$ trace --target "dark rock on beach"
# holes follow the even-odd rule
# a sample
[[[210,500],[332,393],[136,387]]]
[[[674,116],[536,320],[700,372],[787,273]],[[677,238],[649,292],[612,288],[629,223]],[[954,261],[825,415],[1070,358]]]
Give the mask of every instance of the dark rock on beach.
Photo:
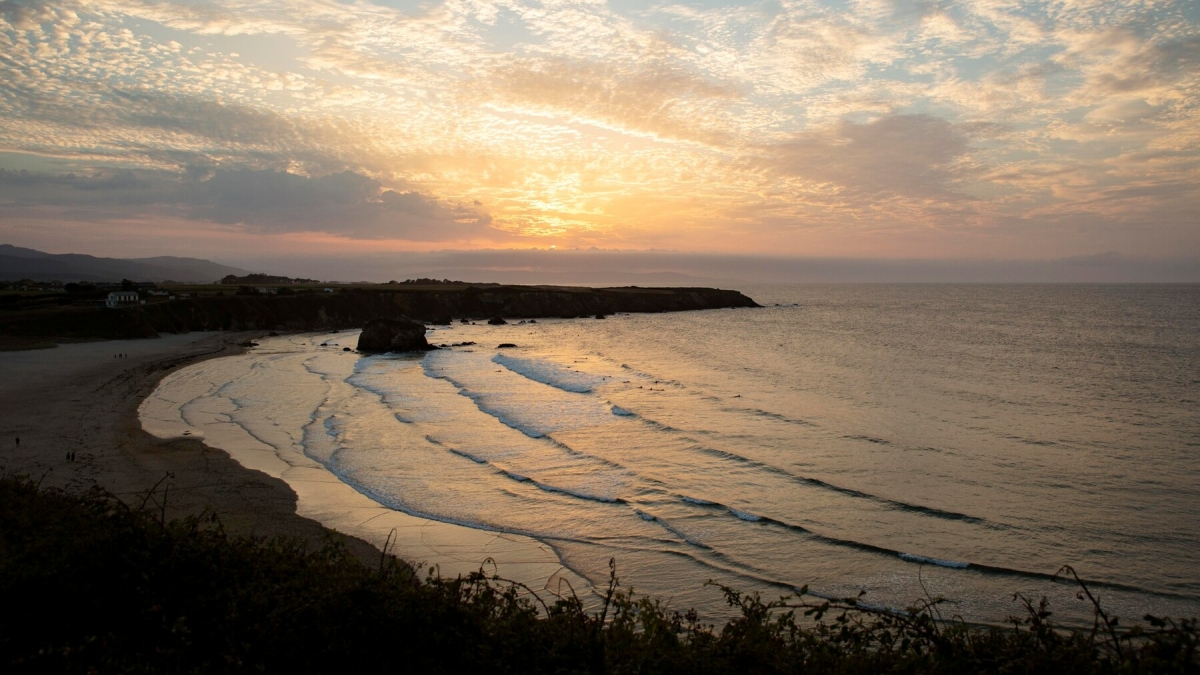
[[[438,348],[427,343],[425,325],[405,318],[399,319],[375,319],[368,322],[361,333],[357,347],[359,352],[366,353],[428,351]]]
[[[516,344],[510,343],[500,343],[497,348],[499,349],[516,348],[517,346]]]
[[[490,325],[507,325],[507,321],[501,317],[497,316],[489,320],[488,323]]]

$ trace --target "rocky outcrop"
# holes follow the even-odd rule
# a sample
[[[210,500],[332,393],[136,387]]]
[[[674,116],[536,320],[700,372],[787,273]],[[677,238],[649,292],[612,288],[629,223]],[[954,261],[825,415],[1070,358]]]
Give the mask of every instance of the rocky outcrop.
[[[498,317],[494,317],[487,322],[490,325],[507,325],[508,322],[503,318],[496,316]]]
[[[181,332],[203,330],[288,330],[305,331],[361,327],[370,319],[407,317],[428,323],[448,317],[525,319],[548,317],[591,317],[597,314],[664,312],[758,306],[754,301],[736,291],[702,288],[597,288],[472,285],[437,290],[369,287],[345,289],[334,294],[317,293],[288,296],[206,296],[135,308],[157,332]]]
[[[404,318],[402,319],[376,319],[368,322],[360,335],[357,350],[363,353],[402,352],[434,350],[438,348],[427,344],[425,325]]]

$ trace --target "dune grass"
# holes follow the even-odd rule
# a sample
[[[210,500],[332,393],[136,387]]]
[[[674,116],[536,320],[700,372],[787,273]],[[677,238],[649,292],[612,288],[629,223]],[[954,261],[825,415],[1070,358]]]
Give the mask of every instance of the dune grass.
[[[622,590],[613,571],[601,611],[589,613],[575,597],[545,605],[518,586],[480,572],[458,579],[421,578],[408,564],[384,555],[378,565],[363,563],[332,537],[318,548],[287,538],[260,539],[230,536],[213,515],[166,521],[151,499],[133,507],[99,490],[79,497],[40,487],[26,477],[2,476],[0,480],[0,665],[5,672],[191,673],[254,672],[285,673],[386,672],[607,673],[1199,673],[1197,623],[1145,617],[1143,625],[1126,629],[1096,605],[1096,624],[1088,631],[1058,629],[1045,603],[1025,602],[1026,613],[999,629],[938,620],[936,602],[923,602],[902,615],[856,607],[854,600],[813,603],[792,597],[769,601],[724,587],[725,597],[740,615],[723,626],[713,626]]]

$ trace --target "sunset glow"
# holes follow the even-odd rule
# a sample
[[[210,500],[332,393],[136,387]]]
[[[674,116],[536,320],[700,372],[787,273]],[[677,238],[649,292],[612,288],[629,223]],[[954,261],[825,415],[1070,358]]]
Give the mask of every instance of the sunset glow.
[[[1188,0],[919,2],[902,0],[741,2],[701,0],[661,3],[531,0],[417,2],[84,0],[45,3],[4,1],[0,8],[0,240],[52,250],[216,255],[241,246],[296,253],[533,247],[639,249],[819,256],[1024,258],[1117,253],[1151,257],[1200,255],[1197,215],[1200,195],[1200,5]]]

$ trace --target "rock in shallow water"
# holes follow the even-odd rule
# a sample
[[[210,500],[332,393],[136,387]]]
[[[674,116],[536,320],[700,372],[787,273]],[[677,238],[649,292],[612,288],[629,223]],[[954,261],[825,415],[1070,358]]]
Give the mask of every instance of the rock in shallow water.
[[[360,336],[357,348],[359,352],[368,353],[417,351],[428,351],[438,347],[429,345],[426,339],[426,327],[422,324],[406,319],[375,319],[367,323]]]

